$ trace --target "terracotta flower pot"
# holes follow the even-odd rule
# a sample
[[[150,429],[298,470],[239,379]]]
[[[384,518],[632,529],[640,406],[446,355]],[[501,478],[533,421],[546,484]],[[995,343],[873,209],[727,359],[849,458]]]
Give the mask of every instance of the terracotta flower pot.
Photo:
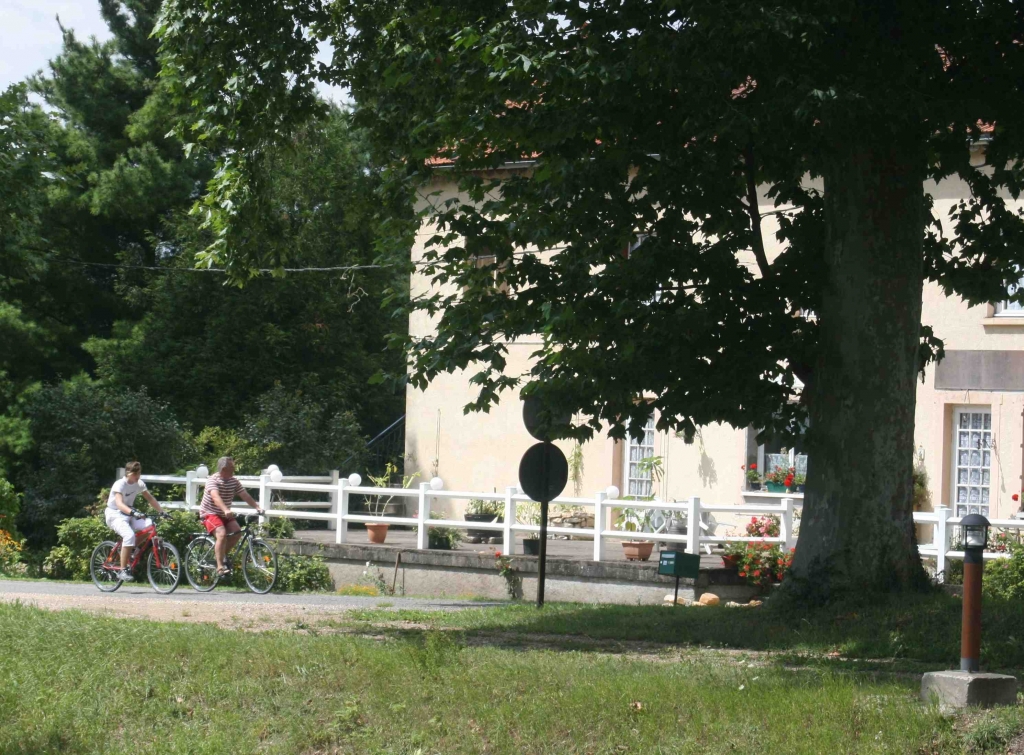
[[[740,556],[736,554],[727,554],[722,556],[723,566],[724,568],[731,569],[737,568],[740,560]]]
[[[388,530],[390,525],[386,523],[367,523],[366,527],[368,534],[369,542],[376,544],[381,544],[385,542]]]
[[[653,551],[654,543],[650,541],[623,541],[622,544],[626,560],[634,561],[638,560],[643,561],[648,561]]]

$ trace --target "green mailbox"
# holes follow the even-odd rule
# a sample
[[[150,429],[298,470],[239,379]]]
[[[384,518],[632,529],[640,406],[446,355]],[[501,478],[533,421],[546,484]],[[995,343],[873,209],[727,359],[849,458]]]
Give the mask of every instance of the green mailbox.
[[[676,579],[673,605],[678,605],[679,578],[690,578],[696,580],[699,574],[700,558],[699,554],[691,554],[674,551],[665,551],[660,553],[658,571],[658,575],[674,576]]]
[[[697,579],[699,573],[700,555],[673,551],[665,551],[660,553],[658,574],[663,575],[685,578]]]

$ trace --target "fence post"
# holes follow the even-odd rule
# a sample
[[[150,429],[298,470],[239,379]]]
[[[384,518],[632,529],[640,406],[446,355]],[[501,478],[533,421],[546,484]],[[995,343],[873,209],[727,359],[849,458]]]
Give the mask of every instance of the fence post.
[[[699,552],[700,534],[700,501],[699,497],[693,496],[687,502],[687,531],[686,552],[692,554],[696,554]]]
[[[937,581],[941,583],[945,582],[947,563],[947,555],[950,545],[950,532],[946,522],[950,517],[951,511],[950,507],[940,506],[934,510],[937,517],[933,539],[937,548],[936,563],[936,573]]]
[[[515,487],[510,486],[506,488],[504,517],[503,528],[503,555],[510,556],[514,555],[515,541],[515,534],[512,528],[515,522],[516,510],[516,505],[513,497],[517,491]]]
[[[258,519],[260,525],[264,525],[269,522],[270,502],[270,492],[266,486],[270,481],[269,475],[265,474],[260,474],[258,500],[260,507],[265,512]]]
[[[335,512],[336,516],[335,522],[336,526],[335,535],[335,544],[341,544],[346,541],[347,531],[347,522],[345,518],[348,514],[349,505],[348,478],[340,478],[337,483],[338,492],[337,493],[338,504]]]
[[[793,534],[793,498],[782,498],[782,511],[780,519],[780,535],[783,540],[782,545],[786,551],[795,546],[795,538]]]
[[[331,505],[329,512],[332,514],[337,514],[339,502],[339,496],[336,489],[329,494]],[[339,470],[331,470],[331,484],[337,486],[339,482],[340,476]],[[336,529],[337,525],[337,520],[328,520],[327,523],[328,530]]]
[[[599,563],[602,559],[603,553],[603,541],[601,536],[604,526],[605,509],[604,505],[607,495],[604,491],[600,491],[595,494],[594,519],[594,539],[593,560]]]
[[[197,486],[195,482],[196,473],[194,470],[186,471],[185,507],[187,511],[192,511],[196,504],[197,490]]]
[[[419,508],[417,514],[418,523],[417,526],[417,549],[425,551],[428,547],[428,531],[427,522],[429,519],[429,483],[420,483],[419,488]]]

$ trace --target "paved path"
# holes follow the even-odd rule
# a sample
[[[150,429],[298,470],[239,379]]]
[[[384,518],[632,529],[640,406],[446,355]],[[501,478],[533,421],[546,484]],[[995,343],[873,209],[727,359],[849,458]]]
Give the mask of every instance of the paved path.
[[[300,606],[347,610],[356,609],[387,608],[423,610],[456,610],[502,604],[496,601],[492,602],[422,598],[345,596],[319,593],[272,594],[258,595],[249,592],[217,589],[209,593],[198,593],[186,585],[182,585],[171,595],[161,595],[152,590],[147,583],[126,584],[114,593],[102,593],[91,583],[76,583],[28,580],[0,580],[0,599],[7,601],[38,596],[76,598],[82,597],[101,598],[108,601],[131,602],[142,600],[155,600],[163,602],[189,602],[215,604]]]
[[[502,605],[496,602],[393,597],[386,598],[307,593],[258,595],[235,590],[218,590],[208,593],[198,593],[186,585],[170,595],[157,594],[146,584],[124,585],[115,593],[102,593],[91,583],[72,583],[26,580],[0,580],[0,602],[18,602],[53,611],[73,609],[100,615],[182,623],[212,623],[224,628],[254,631],[282,629],[293,630],[336,625],[347,612],[358,609],[448,611]]]

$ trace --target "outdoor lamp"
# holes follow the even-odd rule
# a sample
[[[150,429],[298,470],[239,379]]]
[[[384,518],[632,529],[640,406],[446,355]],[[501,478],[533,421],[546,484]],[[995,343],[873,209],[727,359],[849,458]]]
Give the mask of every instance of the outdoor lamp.
[[[618,499],[620,495],[620,491],[618,487],[614,485],[611,485],[606,488],[605,492],[608,499],[613,500]]]
[[[354,487],[357,487],[361,484],[362,480],[361,476],[357,473],[353,473],[348,476],[347,480],[349,484]]]
[[[429,484],[431,489],[437,491],[442,489],[444,485],[442,478],[435,476],[430,480]]]
[[[977,549],[984,550],[987,545],[988,529],[990,525],[989,521],[984,516],[977,514],[970,514],[962,518],[960,525],[963,529],[965,549]]]
[[[199,477],[204,477],[204,478],[209,476],[209,468],[205,465],[201,465],[196,468],[196,476]]]
[[[978,672],[980,668],[981,604],[982,597],[983,555],[987,540],[990,523],[984,516],[977,514],[969,514],[961,519],[965,546],[963,584],[962,628],[961,649],[961,671]]]
[[[272,482],[277,483],[281,482],[283,478],[283,474],[280,470],[275,468],[270,473],[270,478]]]

